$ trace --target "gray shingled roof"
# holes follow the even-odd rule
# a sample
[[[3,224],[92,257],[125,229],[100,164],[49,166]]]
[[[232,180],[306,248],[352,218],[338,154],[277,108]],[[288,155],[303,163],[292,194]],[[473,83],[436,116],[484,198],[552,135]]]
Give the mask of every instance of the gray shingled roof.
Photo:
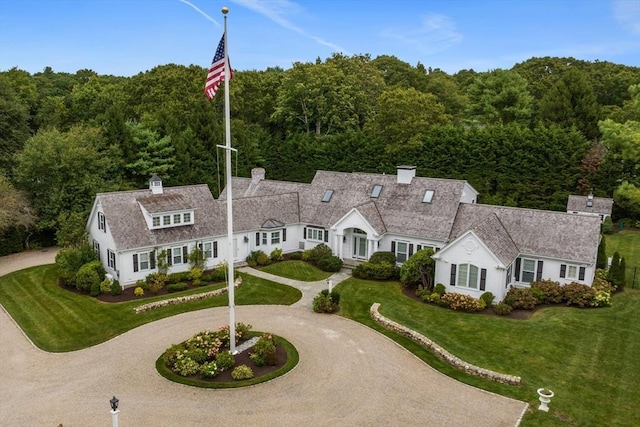
[[[206,185],[195,185],[191,186],[165,188],[163,194],[153,196],[150,189],[107,193],[99,193],[96,197],[102,208],[105,215],[107,226],[111,233],[119,250],[124,250],[142,247],[152,247],[171,243],[197,239],[214,235],[215,229],[215,221],[203,220],[211,217],[214,199]],[[161,206],[171,207],[171,210],[188,209],[194,209],[194,224],[154,230],[149,230],[138,202],[142,201],[154,211]],[[179,204],[180,200],[184,205]]]
[[[598,217],[582,216],[559,212],[476,204],[460,204],[450,236],[452,241],[470,229],[483,230],[483,226],[491,230],[488,225],[482,225],[492,214],[496,216],[521,254],[525,254],[590,263],[595,262],[597,248],[600,236],[600,221]],[[496,255],[508,258],[513,250],[508,248],[508,243],[504,235],[489,244],[498,246]],[[487,234],[488,230],[480,232]]]
[[[476,234],[498,258],[505,266],[509,265],[519,255],[520,251],[516,245],[500,220],[495,213],[491,213],[483,220],[476,224],[471,228]]]
[[[593,197],[593,207],[587,207],[588,196],[569,195],[567,206],[567,212],[587,212],[597,214],[604,214],[611,215],[614,201],[610,198]]]
[[[190,201],[181,194],[176,194],[165,193],[156,195],[150,194],[147,196],[137,198],[138,202],[150,213],[156,213],[174,211],[194,208],[195,207],[190,205]]]

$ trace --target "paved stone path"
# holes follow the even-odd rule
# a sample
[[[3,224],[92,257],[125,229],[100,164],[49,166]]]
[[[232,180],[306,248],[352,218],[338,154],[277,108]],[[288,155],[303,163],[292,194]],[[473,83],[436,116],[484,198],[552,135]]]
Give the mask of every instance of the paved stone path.
[[[230,390],[204,390],[172,383],[159,376],[154,369],[155,359],[170,345],[181,341],[204,329],[217,328],[228,322],[227,308],[215,308],[182,314],[139,327],[102,344],[76,352],[56,354],[44,352],[32,346],[4,310],[0,310],[0,426],[111,426],[108,401],[115,394],[120,400],[120,426],[197,426],[223,423],[229,425],[247,424],[265,426],[516,426],[527,405],[521,402],[474,388],[442,375],[384,336],[355,322],[336,316],[316,314],[306,308],[323,283],[300,284],[306,297],[296,306],[236,306],[236,320],[254,325],[255,330],[269,331],[287,338],[300,352],[300,364],[285,376],[253,387]]]

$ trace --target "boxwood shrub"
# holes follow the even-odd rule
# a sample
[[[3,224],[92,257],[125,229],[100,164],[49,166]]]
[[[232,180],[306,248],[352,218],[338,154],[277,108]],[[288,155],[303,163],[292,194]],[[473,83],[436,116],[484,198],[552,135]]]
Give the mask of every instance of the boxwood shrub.
[[[180,283],[176,283],[168,285],[166,290],[170,293],[178,292],[186,290],[188,287],[187,283],[181,282]]]

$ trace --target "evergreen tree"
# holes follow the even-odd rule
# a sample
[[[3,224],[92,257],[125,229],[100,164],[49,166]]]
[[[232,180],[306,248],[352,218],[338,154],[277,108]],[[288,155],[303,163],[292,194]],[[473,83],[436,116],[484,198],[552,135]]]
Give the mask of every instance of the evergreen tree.
[[[613,284],[613,285],[618,286],[617,280],[618,281],[619,274],[618,272],[620,268],[620,257],[618,252],[615,252],[613,256],[611,264],[609,268],[607,276],[607,280]]]
[[[604,236],[601,236],[601,240],[599,245],[598,247],[596,268],[602,269],[606,269],[607,265],[606,246],[605,240]]]
[[[619,290],[620,290],[624,288],[626,284],[626,264],[625,259],[626,258],[622,257],[618,268],[618,279],[619,283],[617,285]]]

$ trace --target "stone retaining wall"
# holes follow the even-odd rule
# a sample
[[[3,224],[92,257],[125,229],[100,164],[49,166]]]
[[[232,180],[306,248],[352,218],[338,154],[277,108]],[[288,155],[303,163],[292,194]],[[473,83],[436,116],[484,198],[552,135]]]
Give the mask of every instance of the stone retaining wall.
[[[135,307],[133,311],[137,314],[161,307],[198,300],[210,298],[226,293],[229,290],[226,287],[216,290],[204,293],[179,297],[158,301]],[[242,277],[237,277],[234,283],[234,287],[237,288],[242,282]]]
[[[380,303],[374,303],[370,309],[370,314],[374,321],[385,328],[397,333],[408,338],[421,345],[432,352],[435,356],[456,368],[469,374],[500,383],[512,385],[520,385],[521,377],[494,372],[468,363],[453,355],[428,338],[421,334],[405,327],[383,316],[379,312]]]

